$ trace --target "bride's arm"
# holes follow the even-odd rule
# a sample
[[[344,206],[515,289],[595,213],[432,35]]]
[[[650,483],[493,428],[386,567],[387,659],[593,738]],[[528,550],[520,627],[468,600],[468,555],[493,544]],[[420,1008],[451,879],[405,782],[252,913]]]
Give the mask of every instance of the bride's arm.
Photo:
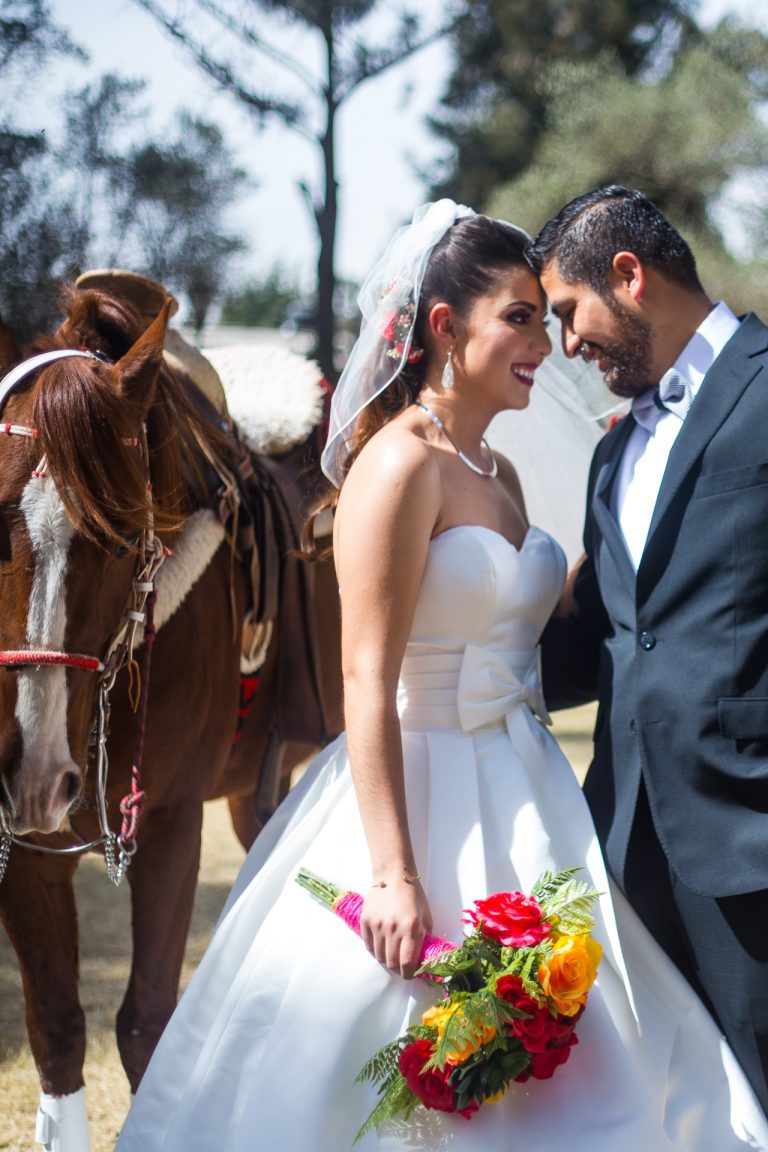
[[[341,597],[345,723],[353,781],[370,854],[373,886],[365,896],[361,931],[366,945],[380,962],[410,978],[417,968],[424,933],[431,928],[431,913],[417,873],[421,862],[413,856],[404,789],[401,734],[396,708],[396,688],[426,561],[430,537],[440,506],[439,469],[425,444],[407,431],[392,427],[374,437],[357,458],[344,484],[336,514],[334,552]]]
[[[586,552],[582,554],[568,574],[561,596],[553,613],[554,618],[566,618],[579,615],[579,606],[574,591],[581,567],[586,559]]]

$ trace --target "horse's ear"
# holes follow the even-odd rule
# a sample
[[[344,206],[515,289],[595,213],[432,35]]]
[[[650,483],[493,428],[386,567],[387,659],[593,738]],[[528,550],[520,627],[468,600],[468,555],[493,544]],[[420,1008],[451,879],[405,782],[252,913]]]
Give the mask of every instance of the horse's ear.
[[[0,373],[4,374],[17,364],[21,359],[21,353],[0,316]]]
[[[158,373],[161,367],[166,330],[172,301],[172,297],[166,297],[165,303],[157,317],[141,336],[117,363],[115,367],[119,377],[121,393],[138,403],[148,407],[151,402]]]

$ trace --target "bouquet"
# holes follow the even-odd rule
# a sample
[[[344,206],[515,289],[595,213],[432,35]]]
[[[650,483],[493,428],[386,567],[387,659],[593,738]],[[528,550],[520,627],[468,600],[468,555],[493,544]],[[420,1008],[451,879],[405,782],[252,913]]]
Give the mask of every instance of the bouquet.
[[[590,934],[594,921],[591,910],[598,892],[574,876],[578,869],[542,874],[528,896],[518,891],[497,893],[475,901],[462,920],[471,928],[459,946],[427,935],[422,950],[419,977],[440,985],[440,999],[422,1015],[422,1020],[374,1054],[356,1079],[377,1084],[380,1098],[355,1140],[399,1117],[407,1119],[416,1107],[457,1113],[468,1119],[484,1103],[500,1099],[511,1082],[550,1078],[558,1067],[566,1062],[577,1039],[576,1030],[603,951]],[[296,879],[360,933],[361,895],[344,891],[302,869]]]

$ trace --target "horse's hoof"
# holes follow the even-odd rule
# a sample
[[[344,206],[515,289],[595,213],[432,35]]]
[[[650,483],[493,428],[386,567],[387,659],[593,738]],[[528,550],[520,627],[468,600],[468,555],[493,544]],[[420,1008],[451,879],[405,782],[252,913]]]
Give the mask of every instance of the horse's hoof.
[[[55,1097],[41,1092],[37,1116],[35,1139],[48,1152],[91,1152],[85,1098],[85,1091],[83,1087],[76,1092],[62,1097]]]

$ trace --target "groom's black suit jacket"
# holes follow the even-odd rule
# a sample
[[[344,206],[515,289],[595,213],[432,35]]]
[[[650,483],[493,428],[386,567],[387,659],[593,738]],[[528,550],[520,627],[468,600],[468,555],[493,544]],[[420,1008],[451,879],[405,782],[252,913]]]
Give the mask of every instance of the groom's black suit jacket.
[[[586,559],[575,588],[581,618],[552,622],[543,636],[544,686],[549,707],[564,707],[595,697],[599,700],[594,757],[584,787],[612,873],[621,881],[640,782],[644,779],[656,832],[672,867],[688,887],[705,896],[722,897],[768,888],[768,327],[750,313],[713,364],[671,450],[639,570],[635,573],[610,507],[618,463],[635,422],[631,415],[620,421],[598,444],[590,475],[585,536]]]

